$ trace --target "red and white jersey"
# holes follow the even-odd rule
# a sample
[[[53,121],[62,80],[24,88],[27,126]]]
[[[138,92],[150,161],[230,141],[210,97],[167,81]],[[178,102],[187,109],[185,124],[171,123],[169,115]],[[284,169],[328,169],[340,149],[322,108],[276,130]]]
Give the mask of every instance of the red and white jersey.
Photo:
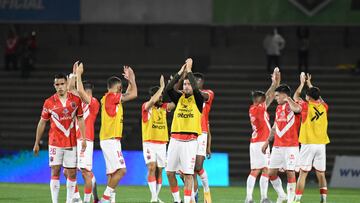
[[[299,131],[301,114],[295,114],[290,108],[290,104],[286,103],[282,105],[278,105],[276,110],[275,127],[275,131],[274,146],[299,146],[298,137],[298,133]]]
[[[202,132],[204,132],[208,133],[209,129],[208,127],[209,121],[209,115],[211,108],[214,97],[214,92],[211,90],[200,90],[203,92],[208,94],[209,96],[207,100],[203,104],[202,114],[201,121]]]
[[[92,96],[90,103],[88,104],[84,102],[82,102],[82,107],[84,115],[83,117],[85,122],[86,132],[86,140],[93,141],[94,141],[94,125],[99,111],[100,105],[97,99],[93,97]],[[76,134],[78,139],[82,138],[78,125],[76,125],[76,130],[77,130]]]
[[[66,102],[63,104],[60,100],[57,94],[52,95],[52,96],[45,100],[41,114],[41,118],[45,120],[50,120],[49,141],[49,145],[63,148],[72,147],[76,146],[76,133],[75,122],[77,116],[83,116],[83,110],[81,107],[81,99],[77,96],[69,92],[68,91]]]
[[[253,131],[252,136],[250,142],[252,143],[259,142],[263,142],[267,140],[270,133],[271,127],[269,121],[269,115],[267,111],[266,103],[264,101],[263,103],[251,105],[249,109],[249,115],[252,128]]]

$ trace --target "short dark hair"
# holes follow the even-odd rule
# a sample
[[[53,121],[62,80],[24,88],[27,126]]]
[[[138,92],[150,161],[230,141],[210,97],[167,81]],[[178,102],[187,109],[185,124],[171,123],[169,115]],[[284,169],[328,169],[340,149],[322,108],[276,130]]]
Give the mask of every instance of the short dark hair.
[[[113,77],[108,78],[107,82],[107,86],[108,88],[112,88],[115,84],[120,83],[121,83],[121,79],[115,76],[111,76]]]
[[[157,91],[158,91],[160,87],[158,86],[154,86],[148,89],[150,90],[148,92],[151,98]]]
[[[286,84],[282,84],[276,88],[275,91],[275,92],[284,93],[289,96],[291,96],[291,88]]]
[[[87,81],[83,81],[83,86],[86,91],[86,89],[93,90],[94,88],[94,86],[91,82]]]
[[[205,80],[205,78],[204,74],[203,74],[199,72],[195,72],[197,73],[193,73],[194,77],[202,80]]]
[[[65,79],[65,81],[67,81],[67,77],[66,74],[62,73],[59,73],[54,75],[54,79]]]
[[[252,99],[254,99],[258,97],[265,97],[265,93],[263,91],[255,90],[253,92],[252,90],[250,94]]]
[[[308,88],[306,91],[306,95],[310,97],[315,100],[318,100],[319,99],[321,95],[320,94],[320,89],[317,87],[310,87],[312,88]]]

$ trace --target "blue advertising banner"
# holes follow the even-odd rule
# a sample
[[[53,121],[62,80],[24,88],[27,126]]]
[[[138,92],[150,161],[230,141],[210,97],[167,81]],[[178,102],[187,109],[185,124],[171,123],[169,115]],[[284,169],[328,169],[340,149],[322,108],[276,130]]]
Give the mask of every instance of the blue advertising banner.
[[[38,157],[35,157],[31,151],[20,151],[8,153],[2,152],[0,150],[0,182],[23,183],[43,183],[48,184],[50,180],[49,158],[47,149],[40,152]],[[144,160],[142,151],[123,151],[127,169],[127,173],[121,181],[119,185],[147,185],[147,169]],[[229,186],[228,153],[213,153],[212,158],[203,162],[209,177],[209,184],[212,186]],[[93,172],[96,178],[97,184],[107,184],[107,178],[105,170],[105,162],[101,150],[95,150],[93,156]],[[168,181],[166,175],[165,170],[163,170],[163,185],[168,185]],[[79,171],[77,178],[78,184],[83,184],[83,179]],[[64,176],[60,175],[60,180],[62,184],[66,182]],[[182,181],[178,179],[179,185],[182,185]]]
[[[80,21],[80,0],[0,0],[0,21],[20,21],[22,22],[27,21],[31,22],[34,21],[38,22],[39,21],[47,22],[49,21],[53,22],[74,21]]]

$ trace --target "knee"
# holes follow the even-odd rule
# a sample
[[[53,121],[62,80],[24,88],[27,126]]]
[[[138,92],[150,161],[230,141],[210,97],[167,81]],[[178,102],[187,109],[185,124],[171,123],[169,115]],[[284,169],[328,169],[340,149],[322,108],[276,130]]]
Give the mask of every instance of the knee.
[[[175,177],[175,172],[167,171],[166,173],[168,178],[172,178]]]

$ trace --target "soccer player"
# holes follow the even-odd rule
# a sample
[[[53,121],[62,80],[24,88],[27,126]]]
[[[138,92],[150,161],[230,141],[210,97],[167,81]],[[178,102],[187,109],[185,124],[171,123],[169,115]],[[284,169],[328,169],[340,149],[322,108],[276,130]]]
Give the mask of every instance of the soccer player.
[[[137,97],[137,87],[135,79],[135,75],[131,67],[125,65],[123,68],[124,73],[123,74],[124,78],[128,81],[128,86],[126,92],[122,95],[122,84],[120,78],[113,76],[107,80],[107,86],[108,92],[101,98],[101,117],[100,140],[100,144],[104,157],[106,165],[106,172],[108,176],[108,183],[103,195],[101,202],[106,203],[110,203],[110,199],[115,190],[115,189],[119,182],[126,172],[126,167],[124,158],[121,149],[121,140],[123,128],[123,107],[122,103],[130,101]],[[112,197],[112,202],[116,201]]]
[[[96,184],[94,175],[92,172],[92,164],[94,140],[94,126],[99,109],[100,105],[97,99],[92,96],[93,85],[88,82],[82,82],[83,66],[82,62],[81,64],[77,64],[76,73],[76,77],[77,91],[79,95],[82,100],[82,107],[83,109],[86,128],[86,138],[87,148],[84,153],[80,151],[78,146],[78,153],[77,151],[78,159],[78,167],[81,171],[85,182],[84,189],[84,203],[89,203],[92,195],[93,187]],[[80,133],[81,132],[77,131],[78,145],[81,141]],[[94,201],[98,201],[96,193],[94,194]]]
[[[171,111],[175,107],[173,103],[164,103],[162,95],[165,87],[164,77],[161,75],[160,82],[160,87],[158,86],[153,87],[149,89],[150,99],[142,105],[142,128],[143,150],[144,159],[148,169],[148,183],[151,194],[151,202],[156,202],[160,201],[158,197],[162,184],[162,171],[165,166],[166,158],[166,145],[168,141],[167,113]]]
[[[295,174],[295,169],[299,153],[298,133],[300,122],[300,118],[301,106],[291,99],[291,88],[287,85],[283,84],[275,89],[275,98],[278,104],[276,111],[275,121],[270,133],[268,140],[264,144],[262,148],[263,153],[265,153],[270,141],[274,138],[274,142],[270,156],[269,173],[269,178],[278,195],[277,202],[282,202],[286,200],[290,203],[294,200],[295,196],[296,179]],[[287,175],[287,197],[283,190],[280,178],[277,175],[279,170],[285,170]]]
[[[267,109],[273,101],[275,97],[275,89],[279,86],[280,82],[280,73],[278,68],[275,68],[272,75],[272,83],[266,93],[259,91],[253,91],[251,96],[253,103],[249,109],[249,114],[251,125],[253,130],[252,137],[251,136],[249,151],[250,149],[250,163],[251,171],[247,179],[247,194],[246,198],[245,203],[253,203],[253,192],[255,185],[256,179],[261,172],[260,183],[261,203],[268,203],[269,201],[267,197],[268,183],[269,180],[268,175],[268,169],[270,153],[269,149],[267,149],[265,155],[262,151],[262,147],[269,135],[271,128],[269,121],[269,115]]]
[[[202,134],[198,136],[197,140],[198,144],[198,148],[197,150],[195,166],[194,185],[195,194],[197,194],[198,188],[197,175],[199,175],[201,179],[203,187],[204,193],[204,203],[211,203],[211,197],[208,179],[208,175],[203,167],[204,160],[207,155],[210,159],[211,153],[211,135],[209,129],[209,115],[214,97],[214,92],[209,89],[203,89],[205,79],[203,74],[199,73],[194,73],[198,87],[203,95],[204,101],[202,113],[201,122]]]
[[[314,167],[319,184],[321,199],[320,203],[326,203],[327,191],[327,182],[325,177],[326,165],[326,146],[330,141],[327,134],[328,122],[327,116],[328,106],[324,101],[321,96],[319,88],[313,86],[311,82],[311,76],[309,73],[306,78],[304,72],[300,76],[300,84],[294,95],[294,100],[302,106],[301,117],[302,117],[300,130],[299,141],[301,145],[298,167],[300,168],[300,173],[298,179],[296,190],[296,195],[295,202],[300,202],[305,186],[305,182],[309,171]],[[300,94],[306,82],[308,88],[306,91],[306,101],[302,100]]]
[[[181,170],[184,175],[184,203],[190,203],[191,199],[192,187],[197,147],[197,137],[202,133],[201,124],[201,115],[204,99],[196,83],[192,70],[193,61],[190,57],[170,82],[165,89],[169,96],[172,102],[174,102],[176,106],[171,127],[171,139],[168,148],[167,163],[166,170],[173,197],[175,202],[181,202],[177,181],[175,177],[176,171]],[[183,92],[180,92],[174,89],[174,86],[180,78],[184,71],[188,72],[183,83]]]
[[[75,122],[77,118],[81,135],[83,139],[81,143],[81,151],[84,152],[86,148],[85,131],[85,123],[83,117],[83,110],[81,107],[81,99],[67,90],[67,78],[65,74],[56,74],[54,80],[54,85],[56,92],[55,94],[45,100],[40,120],[39,121],[36,132],[36,138],[33,150],[35,155],[37,155],[39,151],[39,143],[44,133],[47,121],[50,120],[49,143],[49,164],[51,168],[51,177],[50,186],[52,201],[53,203],[57,203],[60,186],[59,178],[61,166],[67,169],[68,176],[67,181],[67,203],[71,202],[75,190],[76,182],[77,147]]]

